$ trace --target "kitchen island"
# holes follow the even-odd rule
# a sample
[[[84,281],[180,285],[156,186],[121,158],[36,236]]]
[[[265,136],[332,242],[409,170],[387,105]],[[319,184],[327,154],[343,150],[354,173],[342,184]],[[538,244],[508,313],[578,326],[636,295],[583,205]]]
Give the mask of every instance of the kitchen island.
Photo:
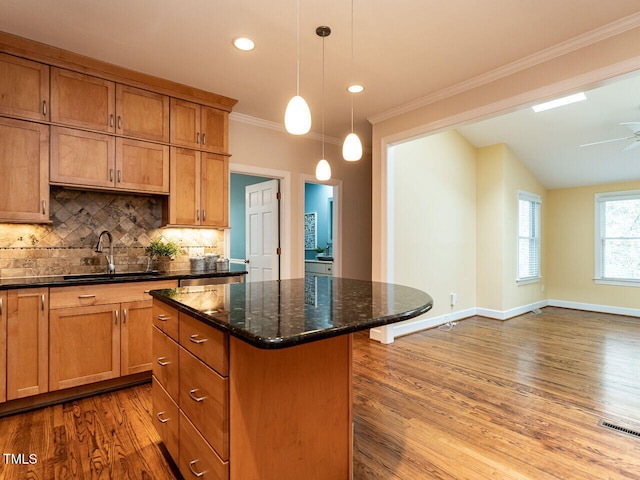
[[[186,478],[193,476],[236,480],[263,479],[347,479],[351,477],[352,440],[351,355],[352,333],[412,318],[430,310],[433,301],[428,294],[409,287],[367,281],[314,276],[301,279],[159,290],[150,292],[154,299],[154,422],[168,451]]]

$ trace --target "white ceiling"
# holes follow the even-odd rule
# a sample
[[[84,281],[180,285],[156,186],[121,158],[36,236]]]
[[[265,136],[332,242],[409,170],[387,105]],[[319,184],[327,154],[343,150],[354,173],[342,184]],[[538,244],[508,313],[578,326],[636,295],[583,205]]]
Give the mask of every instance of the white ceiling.
[[[350,29],[350,0],[301,0],[301,93],[311,106],[314,132],[321,132],[322,61],[322,41],[315,33],[316,26],[329,25],[333,32],[325,41],[326,72],[325,103],[327,136],[343,139],[350,129],[350,99],[345,87],[354,80],[364,84],[367,90],[355,98],[356,130],[367,145],[370,141],[370,125],[366,119],[380,115],[461,82],[483,75],[509,64],[640,12],[639,0],[481,0],[405,0],[397,2],[386,0],[354,0],[355,66],[351,68]],[[296,25],[296,0],[109,0],[0,0],[0,30],[240,100],[233,111],[281,124],[286,104],[295,93]],[[238,35],[249,35],[257,44],[253,52],[241,52],[231,47],[231,40]],[[589,132],[589,141],[609,136],[608,131]],[[613,124],[611,135],[620,135]],[[537,142],[550,142],[548,136]],[[552,186],[552,180],[541,178]]]

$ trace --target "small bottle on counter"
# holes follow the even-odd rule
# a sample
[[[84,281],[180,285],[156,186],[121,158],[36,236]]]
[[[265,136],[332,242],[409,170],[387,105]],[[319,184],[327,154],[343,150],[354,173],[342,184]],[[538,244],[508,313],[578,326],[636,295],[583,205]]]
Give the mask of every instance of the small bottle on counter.
[[[216,270],[222,272],[228,272],[229,270],[229,260],[222,257],[220,257],[216,262]]]

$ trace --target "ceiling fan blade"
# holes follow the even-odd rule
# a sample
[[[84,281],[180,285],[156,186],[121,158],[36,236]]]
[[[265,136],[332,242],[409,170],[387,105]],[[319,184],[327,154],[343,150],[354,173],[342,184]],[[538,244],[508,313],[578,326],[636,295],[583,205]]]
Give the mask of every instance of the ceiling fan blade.
[[[606,140],[595,142],[585,144],[581,144],[580,147],[583,147],[595,145],[612,142],[636,138],[635,135],[631,136],[613,139]]]
[[[623,122],[619,124],[628,128],[635,134],[637,134],[640,130],[640,122]]]
[[[636,140],[625,147],[620,151],[625,151],[633,149],[638,147],[639,145],[640,147],[640,141],[638,140]]]

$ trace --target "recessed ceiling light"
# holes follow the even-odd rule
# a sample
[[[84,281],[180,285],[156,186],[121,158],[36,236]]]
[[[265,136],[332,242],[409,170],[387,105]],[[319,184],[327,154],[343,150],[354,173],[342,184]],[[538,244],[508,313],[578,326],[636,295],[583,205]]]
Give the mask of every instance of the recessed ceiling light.
[[[233,45],[240,50],[247,51],[254,50],[255,46],[254,42],[250,39],[246,37],[238,37],[233,40]]]
[[[350,85],[347,89],[350,93],[361,93],[363,90],[364,92],[364,86],[357,84],[352,84],[354,85]]]
[[[581,101],[586,100],[586,95],[582,92],[575,94],[564,97],[540,104],[532,106],[532,108],[536,113],[539,112],[578,102]]]

